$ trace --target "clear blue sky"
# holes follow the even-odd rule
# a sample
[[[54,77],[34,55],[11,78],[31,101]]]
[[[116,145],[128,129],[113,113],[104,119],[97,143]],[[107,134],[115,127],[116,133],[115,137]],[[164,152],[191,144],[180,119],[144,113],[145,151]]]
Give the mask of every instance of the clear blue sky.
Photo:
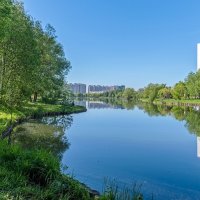
[[[68,77],[68,82],[79,82],[89,84],[100,84],[105,85],[124,84],[129,87],[140,88],[151,82],[156,83],[164,83],[172,85],[180,80],[183,80],[189,72],[196,71],[196,43],[200,42],[200,0],[97,0],[23,0],[26,11],[36,19],[41,21],[43,25],[50,23],[56,29],[59,42],[63,44],[67,58],[71,61],[72,67]]]

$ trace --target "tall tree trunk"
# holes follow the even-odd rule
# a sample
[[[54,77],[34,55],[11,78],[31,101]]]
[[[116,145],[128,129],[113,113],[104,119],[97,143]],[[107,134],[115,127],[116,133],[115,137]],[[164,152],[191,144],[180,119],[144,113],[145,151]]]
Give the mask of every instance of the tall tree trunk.
[[[37,100],[38,94],[39,93],[35,92],[34,93],[33,101],[36,102]]]

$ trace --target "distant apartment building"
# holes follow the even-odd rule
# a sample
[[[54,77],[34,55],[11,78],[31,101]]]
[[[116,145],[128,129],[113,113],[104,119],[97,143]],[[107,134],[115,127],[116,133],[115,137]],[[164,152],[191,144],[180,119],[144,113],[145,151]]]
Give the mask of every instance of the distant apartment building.
[[[125,90],[125,85],[120,85],[122,86],[113,86],[114,88],[114,90]]]
[[[89,85],[88,88],[88,93],[101,93],[108,92],[116,90],[124,90],[125,88],[125,86],[124,85],[118,86],[108,86],[94,85]]]
[[[86,84],[75,83],[73,84],[69,84],[69,87],[73,94],[85,94],[86,92]]]

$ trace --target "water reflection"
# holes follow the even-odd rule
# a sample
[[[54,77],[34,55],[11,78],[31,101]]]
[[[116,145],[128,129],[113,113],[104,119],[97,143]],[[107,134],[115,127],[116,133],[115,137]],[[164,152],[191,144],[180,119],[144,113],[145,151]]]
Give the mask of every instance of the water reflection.
[[[141,110],[145,113],[150,116],[170,116],[174,118],[179,121],[185,121],[185,126],[188,130],[191,133],[196,135],[197,137],[197,157],[200,157],[200,111],[199,106],[191,107],[186,106],[184,107],[172,106],[162,105],[158,105],[147,103],[136,102],[118,101],[108,101],[105,103],[112,105],[116,105],[116,104],[121,108],[130,109],[134,109],[136,105]],[[119,107],[114,107],[117,108]]]
[[[83,106],[87,108],[87,104],[86,106],[87,101],[82,99],[77,99],[73,101],[74,103],[74,105]]]
[[[44,148],[49,149],[53,152],[60,156],[70,146],[65,135],[64,134],[68,128],[69,129],[73,122],[73,116],[64,115],[64,116],[45,117],[38,121],[33,121],[23,124],[19,126],[15,129],[15,134],[11,137],[14,142],[20,143],[26,148]],[[189,132],[197,136],[197,156],[200,157],[200,110],[198,106],[194,107],[183,107],[162,105],[158,105],[146,103],[136,102],[130,102],[117,99],[104,99],[101,101],[93,99],[89,101],[81,99],[73,101],[77,105],[81,105],[86,107],[89,109],[106,109],[110,108],[115,109],[123,109],[132,110],[136,107],[141,110],[146,114],[150,116],[170,116],[174,118],[179,121],[185,121],[185,126]]]
[[[92,98],[88,100],[80,99],[75,99],[74,102],[75,105],[83,106],[87,108],[88,109],[105,109],[109,108],[114,109],[134,109],[135,105],[136,107],[136,102],[130,102],[117,99],[92,99]]]
[[[185,121],[185,126],[188,130],[191,133],[196,135],[197,137],[197,156],[200,157],[200,108],[199,106],[187,107],[189,106],[181,107],[176,106],[158,105],[147,103],[135,102],[130,102],[117,99],[101,99],[101,101],[93,99],[88,101],[85,100],[75,101],[76,106],[77,105],[82,105],[88,108],[89,109],[104,109],[108,108],[117,109],[122,109],[133,110],[136,106],[145,113],[151,117],[152,116],[170,116],[174,118],[179,121]]]
[[[168,193],[186,194],[189,196],[198,193],[200,186],[200,174],[199,176],[200,163],[196,156],[200,159],[200,112],[197,108],[160,105],[136,102],[131,102],[109,99],[102,101],[97,101],[93,100],[76,103],[80,105],[84,105],[89,109],[93,109],[85,113],[74,115],[74,120],[78,122],[68,131],[73,122],[73,116],[46,117],[39,121],[31,121],[18,127],[18,133],[14,135],[14,142],[19,142],[27,148],[32,148],[43,147],[51,150],[61,158],[65,151],[62,162],[69,167],[70,172],[74,173],[78,179],[97,189],[98,183],[101,185],[102,178],[105,176],[112,177],[117,177],[123,181],[128,183],[134,180],[145,181],[144,188],[148,191],[155,191],[155,193],[169,195]],[[183,123],[190,133],[197,135],[197,140],[190,136],[183,126]],[[64,135],[64,131],[72,144],[67,152],[69,144]],[[172,118],[183,122],[181,123],[175,122]],[[157,116],[151,119],[145,115],[152,116]],[[169,199],[186,199],[184,198],[174,198]],[[128,112],[124,109],[135,111]],[[113,110],[105,108],[115,108]],[[199,199],[197,198],[187,198],[190,199]],[[169,116],[165,118],[160,116]],[[163,200],[168,198],[159,198]],[[103,110],[96,110],[99,108]],[[180,135],[178,131],[182,132]]]
[[[60,116],[56,116],[48,117],[44,117],[39,121],[41,122],[48,125],[52,125],[57,127],[61,127],[63,128],[63,132],[64,132],[71,127],[71,126],[73,122],[73,117],[70,115],[64,115]]]
[[[69,143],[65,134],[66,130],[72,125],[73,120],[72,116],[58,116],[56,117],[45,117],[41,120],[31,120],[28,122],[23,123],[15,128],[14,132],[11,137],[11,142],[14,143],[20,144],[23,148],[30,149],[42,148],[52,152],[53,153],[61,159],[64,152],[68,149],[70,144]]]
[[[109,104],[104,102],[98,101],[89,101],[87,107],[89,109],[105,109],[109,108],[116,109],[123,109],[123,106],[121,105],[117,105]]]

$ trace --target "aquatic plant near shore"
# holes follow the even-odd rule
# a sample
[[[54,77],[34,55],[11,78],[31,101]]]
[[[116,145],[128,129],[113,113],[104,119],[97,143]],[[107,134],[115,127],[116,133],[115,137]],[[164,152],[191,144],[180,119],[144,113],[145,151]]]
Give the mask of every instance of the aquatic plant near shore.
[[[141,192],[141,190],[142,184],[135,183],[131,186],[133,187],[129,187],[125,185],[123,187],[119,187],[119,183],[115,180],[105,179],[104,187],[102,197],[101,195],[100,200],[143,200],[143,196]]]

